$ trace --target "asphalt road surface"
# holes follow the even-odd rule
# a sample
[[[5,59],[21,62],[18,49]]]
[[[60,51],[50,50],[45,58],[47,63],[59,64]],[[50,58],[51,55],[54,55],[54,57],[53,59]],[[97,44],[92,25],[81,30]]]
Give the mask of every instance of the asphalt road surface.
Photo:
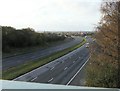
[[[77,44],[81,42],[82,40],[82,38],[80,37],[75,37],[74,39],[70,41],[63,44],[51,47],[47,48],[43,50],[39,50],[35,52],[21,55],[16,56],[3,59],[2,60],[2,70],[5,70],[12,67],[16,67],[17,66],[25,63],[29,61],[35,61],[35,59],[41,58],[56,52],[67,48]]]
[[[76,74],[75,74],[73,78],[69,83],[68,85],[71,85],[74,86],[72,85],[77,86],[86,86],[86,77],[87,75],[86,68],[88,64],[87,61],[83,66],[83,68],[79,69]],[[92,38],[88,37],[87,38],[87,42],[91,43],[90,44],[90,45],[95,43]],[[89,60],[90,59],[86,60],[89,61]]]
[[[66,85],[70,83],[74,78],[75,74],[85,65],[85,62],[86,64],[89,58],[89,50],[90,49],[86,48],[86,44],[83,45],[83,46],[63,56],[55,60],[54,61],[47,64],[34,70],[19,77],[13,80],[16,81],[23,81],[32,82],[43,83],[58,84]],[[89,42],[89,39],[88,40]]]

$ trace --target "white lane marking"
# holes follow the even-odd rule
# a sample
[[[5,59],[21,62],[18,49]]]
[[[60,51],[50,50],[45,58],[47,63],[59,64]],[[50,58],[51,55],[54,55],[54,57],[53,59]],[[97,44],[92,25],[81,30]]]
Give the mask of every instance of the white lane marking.
[[[80,60],[80,57],[79,58]]]
[[[49,70],[53,70],[55,68],[53,67]]]
[[[47,81],[50,82],[54,79],[52,77],[50,80]]]
[[[65,70],[69,67],[65,67],[64,70]]]
[[[86,64],[90,58],[90,56],[87,60],[77,72],[70,80],[66,85],[69,85],[72,81],[77,75]]]
[[[33,70],[22,75],[12,80],[14,81],[19,80],[17,79],[21,79],[20,78],[32,73],[33,72],[34,72],[40,69],[41,68],[45,67],[45,66],[55,62],[60,62],[58,61],[53,61],[40,67],[36,69],[33,69]],[[84,46],[85,46],[85,44],[83,45],[79,48],[75,50],[74,51],[81,50],[79,49]],[[67,55],[68,55],[67,53],[65,56],[61,56],[64,57]],[[69,54],[72,53],[73,51],[72,52],[69,53]],[[59,58],[58,59],[62,58],[61,57]],[[56,58],[55,60],[57,60]]]
[[[33,81],[38,78],[36,77],[31,80],[32,81]]]
[[[75,61],[72,62],[75,63]]]
[[[45,67],[45,66],[50,64],[55,62],[53,61],[40,67],[31,71],[20,76],[12,80],[14,81],[21,78],[22,77],[32,73],[33,72],[37,71],[38,70],[43,67]]]

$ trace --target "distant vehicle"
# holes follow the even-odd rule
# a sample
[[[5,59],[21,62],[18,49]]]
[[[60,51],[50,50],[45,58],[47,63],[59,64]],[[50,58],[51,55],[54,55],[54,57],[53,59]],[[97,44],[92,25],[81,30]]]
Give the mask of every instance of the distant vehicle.
[[[84,37],[87,38],[87,36]]]
[[[86,48],[89,48],[89,45],[86,45]]]
[[[71,36],[71,38],[74,38],[74,36]]]
[[[93,42],[95,42],[95,39],[93,39]]]
[[[89,43],[86,43],[86,48],[89,48]]]
[[[85,43],[88,45],[89,45],[89,43]]]

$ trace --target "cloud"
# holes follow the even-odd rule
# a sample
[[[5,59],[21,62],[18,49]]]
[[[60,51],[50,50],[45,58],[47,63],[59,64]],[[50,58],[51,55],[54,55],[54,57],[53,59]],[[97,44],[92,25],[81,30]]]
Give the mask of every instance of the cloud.
[[[2,3],[0,3],[0,11],[2,12],[0,15],[0,24],[3,25],[9,25],[17,28],[30,27],[31,27],[37,30],[37,31],[42,30],[51,31],[49,30],[58,31],[71,31],[76,30],[74,31],[85,30],[91,30],[93,29],[93,25],[97,23],[99,21],[100,17],[100,12],[99,10],[101,2],[95,2],[95,0],[91,1],[93,2],[88,2],[88,0],[83,1],[83,0],[44,0],[2,0]]]

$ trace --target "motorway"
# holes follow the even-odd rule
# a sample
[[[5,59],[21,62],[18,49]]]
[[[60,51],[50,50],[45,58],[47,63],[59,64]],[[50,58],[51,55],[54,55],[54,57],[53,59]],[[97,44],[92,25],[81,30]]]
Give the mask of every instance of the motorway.
[[[31,53],[29,53],[25,54],[12,57],[2,59],[2,70],[6,70],[10,68],[15,67],[19,65],[21,65],[29,61],[35,61],[36,59],[44,57],[56,52],[67,48],[77,44],[81,42],[82,40],[82,38],[80,37],[75,37],[74,39],[68,42],[55,46],[50,47],[43,50],[39,50],[35,52]]]
[[[84,44],[84,45],[77,49],[57,59],[45,65],[34,70],[19,77],[14,79],[14,81],[23,81],[30,82],[45,83],[56,84],[69,85],[71,82],[75,77],[76,73],[82,69],[89,59],[89,48],[86,48],[86,44]],[[89,39],[86,40],[89,42]]]

